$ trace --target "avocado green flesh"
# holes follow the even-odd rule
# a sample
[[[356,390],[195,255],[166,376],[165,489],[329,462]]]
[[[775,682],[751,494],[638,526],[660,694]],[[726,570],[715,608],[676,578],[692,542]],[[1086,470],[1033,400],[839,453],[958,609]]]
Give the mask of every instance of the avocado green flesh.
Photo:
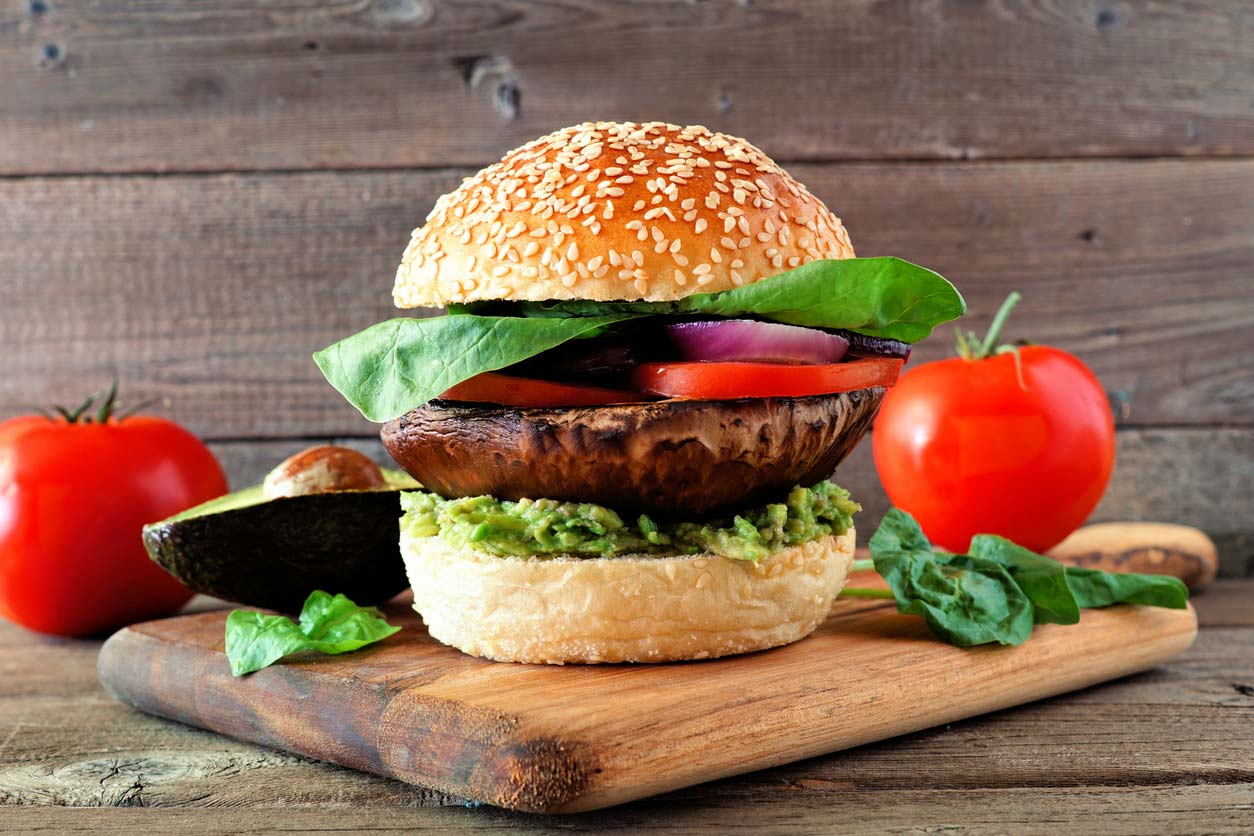
[[[152,525],[163,525],[199,517],[231,511],[257,505],[267,501],[263,494],[263,485],[255,485],[208,501]],[[388,486],[385,490],[411,490],[421,486],[411,477],[402,471],[383,469],[382,473]]]
[[[794,487],[783,501],[749,509],[728,518],[691,522],[655,521],[643,514],[630,524],[613,510],[595,504],[563,502],[552,499],[505,501],[486,496],[446,500],[425,490],[401,493],[402,530],[410,536],[420,538],[439,536],[453,546],[472,548],[499,556],[554,557],[558,556],[599,557],[646,554],[713,554],[733,559],[757,562],[780,550],[832,534],[844,534],[852,525],[852,515],[861,509],[847,491],[826,480],[812,487]]]

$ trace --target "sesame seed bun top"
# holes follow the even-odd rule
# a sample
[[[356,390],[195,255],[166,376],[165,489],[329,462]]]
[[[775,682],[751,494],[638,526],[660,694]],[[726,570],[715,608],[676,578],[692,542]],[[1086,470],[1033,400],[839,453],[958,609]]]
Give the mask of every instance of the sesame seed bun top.
[[[853,257],[854,252],[840,220],[764,153],[745,141],[697,126],[601,122],[565,128],[514,150],[437,201],[425,225],[415,230],[398,269],[393,295],[397,307],[407,308],[499,299],[540,301],[562,299],[667,301],[702,292],[716,292],[763,279],[813,259]]]

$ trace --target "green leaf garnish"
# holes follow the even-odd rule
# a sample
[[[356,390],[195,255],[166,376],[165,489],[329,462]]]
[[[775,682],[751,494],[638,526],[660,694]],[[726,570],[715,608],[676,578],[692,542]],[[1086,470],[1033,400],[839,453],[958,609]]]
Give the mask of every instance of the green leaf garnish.
[[[1031,602],[1004,567],[995,561],[967,556],[934,553],[916,522],[906,513],[893,508],[870,541],[875,568],[887,581],[896,599],[899,612],[923,617],[934,634],[953,645],[970,646],[996,642],[1006,645],[1019,645],[1028,639],[1033,627],[1033,608]]]
[[[424,318],[399,318],[376,324],[315,354],[313,358],[329,382],[370,421],[387,422],[434,398],[456,384],[483,372],[498,370],[574,339],[594,333],[607,326],[633,317],[625,315],[571,319],[542,319],[465,315]]]
[[[966,303],[953,285],[937,273],[895,257],[815,260],[770,278],[725,291],[692,295],[673,302],[600,302],[576,300],[547,303],[521,303],[516,307],[526,316],[562,317],[631,314],[640,316],[663,315],[698,315],[728,317],[750,316],[794,325],[846,330],[913,343],[927,337],[935,326],[963,315]]]
[[[968,646],[991,643],[1019,645],[1028,639],[1036,623],[1074,624],[1080,620],[1080,608],[1097,608],[1124,603],[1184,609],[1189,595],[1183,582],[1172,576],[1105,572],[1062,564],[995,535],[976,535],[966,556],[933,550],[915,519],[900,509],[892,509],[869,541],[875,570],[887,580],[899,612],[923,617],[934,634],[953,645]],[[865,591],[849,590],[854,597]]]
[[[580,300],[452,306],[449,315],[424,319],[400,318],[374,325],[313,355],[328,381],[369,419],[386,423],[440,395],[449,388],[480,373],[506,368],[571,340],[592,336],[617,323],[662,315],[752,317],[802,326],[848,330],[912,343],[924,338],[938,325],[965,313],[965,302],[951,283],[932,271],[893,257],[814,261],[764,280],[718,293],[696,294],[674,302],[599,302]],[[511,316],[479,315],[475,312],[505,309]]]
[[[233,676],[240,676],[263,668],[292,653],[308,650],[334,655],[353,651],[399,632],[400,628],[389,625],[377,608],[359,606],[342,594],[331,595],[321,590],[314,590],[304,603],[298,625],[283,615],[271,615],[249,610],[234,610],[228,616],[225,628],[225,647]]]

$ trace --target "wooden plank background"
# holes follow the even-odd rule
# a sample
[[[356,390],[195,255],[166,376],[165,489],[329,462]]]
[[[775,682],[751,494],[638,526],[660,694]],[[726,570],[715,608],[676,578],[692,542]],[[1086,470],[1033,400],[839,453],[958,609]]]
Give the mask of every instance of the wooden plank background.
[[[292,0],[279,4],[22,0],[0,9],[0,415],[51,400],[73,400],[118,373],[132,398],[166,397],[169,414],[213,441],[237,485],[253,480],[281,455],[314,439],[345,437],[374,450],[371,427],[322,382],[308,354],[338,337],[393,314],[388,292],[399,252],[438,194],[517,143],[587,118],[661,118],[744,134],[782,162],[845,219],[860,255],[895,254],[935,267],[958,283],[972,306],[965,326],[981,329],[1010,288],[1025,294],[1013,331],[1075,351],[1098,371],[1120,418],[1116,479],[1096,517],[1164,519],[1199,524],[1220,540],[1226,574],[1254,572],[1254,27],[1245,2],[805,2],[798,0],[455,2],[448,0]],[[864,444],[840,476],[868,504],[867,528],[885,508]],[[948,352],[953,330],[945,329],[917,353],[928,360]]]

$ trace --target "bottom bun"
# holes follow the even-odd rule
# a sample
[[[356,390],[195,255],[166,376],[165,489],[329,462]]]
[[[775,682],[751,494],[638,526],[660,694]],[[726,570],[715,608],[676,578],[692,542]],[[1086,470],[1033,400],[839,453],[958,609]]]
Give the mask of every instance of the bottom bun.
[[[853,558],[855,531],[838,536],[831,535],[780,551],[758,564],[710,555],[663,557],[645,555],[604,558],[539,558],[501,557],[449,545],[439,537],[419,538],[403,534],[400,547],[414,592],[415,606],[435,639],[473,655],[501,661],[556,664],[577,663],[660,662],[711,658],[754,651],[794,642],[810,634],[824,621],[846,578]]]

